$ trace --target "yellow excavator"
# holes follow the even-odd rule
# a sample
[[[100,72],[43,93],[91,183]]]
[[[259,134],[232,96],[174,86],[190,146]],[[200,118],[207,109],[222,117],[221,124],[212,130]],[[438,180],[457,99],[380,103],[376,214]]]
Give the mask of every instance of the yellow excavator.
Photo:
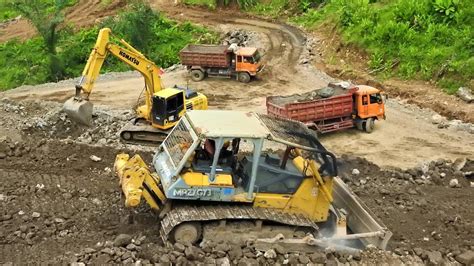
[[[336,157],[325,149],[312,132],[302,123],[249,112],[213,110],[201,111],[195,110],[186,113],[158,149],[152,161],[153,173],[139,155],[117,154],[114,169],[118,176],[125,199],[125,205],[131,208],[139,206],[142,199],[154,210],[159,212],[161,237],[165,240],[187,243],[195,243],[210,236],[215,240],[220,234],[223,239],[247,238],[266,248],[270,245],[278,244],[286,247],[290,250],[303,251],[308,247],[332,247],[351,250],[371,244],[384,249],[392,234],[384,225],[373,216],[367,208],[338,177]],[[304,232],[303,236],[296,231]]]
[[[99,33],[97,40],[87,62],[79,82],[76,86],[75,96],[65,102],[63,109],[70,118],[82,124],[91,125],[92,119],[93,106],[89,98],[106,57],[111,54],[143,75],[145,83],[145,104],[136,108],[136,117],[120,131],[121,140],[126,143],[139,144],[161,143],[170,131],[184,114],[188,110],[196,109],[203,110],[207,109],[207,96],[186,88],[175,87],[171,88],[163,88],[160,77],[160,68],[124,40],[117,38],[119,44],[113,42],[110,37],[114,37],[109,28],[102,28]]]

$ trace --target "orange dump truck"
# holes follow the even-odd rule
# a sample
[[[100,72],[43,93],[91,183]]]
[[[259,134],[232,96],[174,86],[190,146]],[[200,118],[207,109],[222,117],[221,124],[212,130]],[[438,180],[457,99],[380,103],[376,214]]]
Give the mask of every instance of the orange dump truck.
[[[186,66],[191,75],[191,78],[195,81],[201,81],[207,76],[215,76],[231,78],[235,78],[241,82],[248,83],[254,75],[255,76],[264,68],[260,61],[261,58],[257,49],[252,47],[233,47],[226,45],[193,45],[189,44],[180,51],[180,56],[181,64]]]
[[[380,90],[369,86],[361,85],[350,86],[346,89],[336,84],[330,83],[326,88],[303,94],[298,94],[287,96],[270,96],[266,98],[267,111],[269,115],[300,121],[320,133],[324,133],[349,128],[356,127],[369,133],[373,131],[375,120],[385,119],[385,112],[384,99]]]

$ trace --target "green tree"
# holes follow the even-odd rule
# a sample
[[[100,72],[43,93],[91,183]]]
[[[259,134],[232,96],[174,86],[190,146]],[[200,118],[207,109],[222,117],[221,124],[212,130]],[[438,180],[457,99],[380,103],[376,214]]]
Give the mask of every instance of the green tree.
[[[121,21],[125,21],[127,23],[118,23],[112,17],[104,22],[104,26],[112,28],[112,32],[127,40],[130,44],[143,53],[149,53],[155,42],[163,41],[155,39],[155,36],[156,24],[163,21],[159,13],[152,10],[150,6],[141,0],[137,0],[135,1],[131,1],[132,3],[126,10],[122,11],[119,15]]]
[[[49,66],[50,74],[49,79],[52,81],[56,81],[64,77],[64,71],[61,60],[57,55],[56,49],[59,38],[59,27],[64,20],[64,8],[68,5],[68,0],[57,0],[53,1],[35,0],[11,0],[10,4],[11,8],[15,10],[31,22],[43,40],[47,52],[49,57]]]

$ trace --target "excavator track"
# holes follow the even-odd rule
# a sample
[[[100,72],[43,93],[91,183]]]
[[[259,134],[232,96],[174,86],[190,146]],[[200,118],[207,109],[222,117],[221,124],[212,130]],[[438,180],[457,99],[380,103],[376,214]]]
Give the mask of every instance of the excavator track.
[[[149,123],[138,121],[133,120],[127,124],[121,129],[119,134],[121,142],[128,144],[151,145],[156,145],[162,143],[168,134],[169,134],[170,130],[163,130],[152,127]]]
[[[160,233],[163,240],[167,241],[170,234],[176,226],[186,222],[218,221],[221,220],[254,220],[269,221],[293,226],[308,227],[318,232],[319,230],[318,226],[311,220],[301,215],[289,213],[285,213],[276,209],[260,208],[250,206],[232,205],[201,205],[197,206],[187,205],[180,205],[172,208],[161,221]]]

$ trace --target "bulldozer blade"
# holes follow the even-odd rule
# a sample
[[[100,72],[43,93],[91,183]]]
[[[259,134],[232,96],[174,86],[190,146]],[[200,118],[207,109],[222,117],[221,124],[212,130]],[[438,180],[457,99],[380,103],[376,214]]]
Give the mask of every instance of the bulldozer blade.
[[[356,254],[360,252],[360,249],[350,247],[342,245],[336,243],[331,241],[331,239],[315,239],[312,235],[308,235],[302,238],[285,238],[281,233],[272,238],[260,239],[256,239],[254,245],[255,249],[264,252],[269,249],[273,248],[277,245],[284,248],[286,252],[302,252],[309,253],[314,252],[320,250],[330,249],[344,252],[348,254]]]
[[[90,101],[84,100],[78,100],[74,97],[72,97],[64,103],[63,110],[68,116],[70,119],[76,122],[89,126],[92,124],[92,119],[93,105]]]
[[[386,249],[388,242],[392,235],[392,233],[370,210],[350,189],[339,177],[334,177],[333,198],[334,196],[333,206],[337,209],[344,209],[347,214],[347,226],[354,235],[354,239],[358,239],[365,246],[372,245],[380,249]],[[344,239],[348,240],[352,238],[350,234]]]

